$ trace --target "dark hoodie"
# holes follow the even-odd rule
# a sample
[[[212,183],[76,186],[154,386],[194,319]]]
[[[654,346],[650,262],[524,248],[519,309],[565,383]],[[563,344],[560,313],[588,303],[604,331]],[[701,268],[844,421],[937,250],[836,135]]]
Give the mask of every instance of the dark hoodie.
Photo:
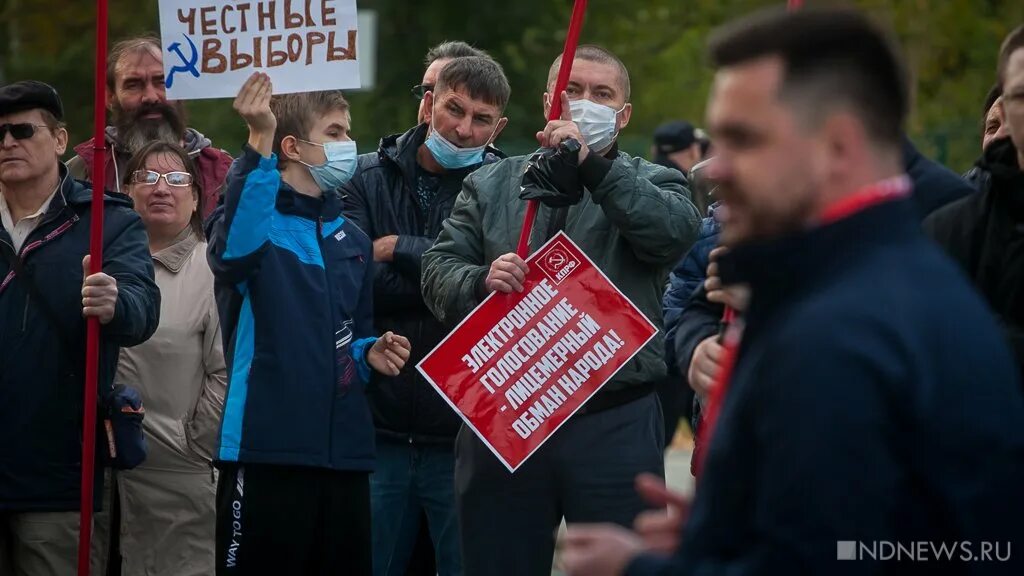
[[[448,331],[434,317],[424,302],[420,286],[421,261],[423,253],[432,246],[462,189],[462,180],[482,165],[494,162],[504,157],[499,150],[488,147],[483,163],[460,170],[451,170],[440,176],[437,190],[424,212],[417,199],[417,174],[422,171],[417,162],[417,151],[427,136],[427,124],[422,124],[400,135],[392,135],[382,139],[378,151],[361,155],[356,174],[342,190],[345,195],[345,214],[374,240],[391,235],[398,235],[393,262],[378,262],[375,266],[374,308],[375,327],[379,333],[390,330],[410,338],[413,352],[406,366],[414,366],[444,338]],[[461,425],[458,416],[415,370],[406,369],[397,378],[374,373],[368,393],[378,433],[386,437],[415,442],[452,442]]]
[[[203,193],[203,215],[204,221],[217,206],[221,195],[225,179],[233,160],[232,156],[226,151],[212,147],[212,142],[201,133],[191,128],[187,128],[184,141],[184,149],[196,164],[201,181]],[[107,152],[106,150],[106,190],[121,192],[121,183],[124,179],[124,170],[132,155],[117,146],[117,129],[109,125],[106,129]],[[72,176],[78,180],[90,181],[94,151],[92,137],[73,148],[78,155],[68,161],[67,165]],[[117,163],[111,162],[112,152],[117,149]]]
[[[1024,172],[1018,164],[1017,151],[1010,139],[1004,138],[991,144],[977,164],[981,170],[991,175],[987,185],[977,193],[947,206],[933,214],[924,223],[926,233],[942,246],[970,277],[998,317],[1013,349],[1019,367],[1024,375]]]

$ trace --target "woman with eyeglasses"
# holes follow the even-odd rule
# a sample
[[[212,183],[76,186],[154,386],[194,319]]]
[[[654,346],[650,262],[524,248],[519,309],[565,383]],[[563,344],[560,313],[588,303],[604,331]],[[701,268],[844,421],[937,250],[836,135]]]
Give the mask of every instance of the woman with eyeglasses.
[[[221,418],[226,387],[226,374],[211,270],[207,262],[207,248],[201,224],[201,192],[195,166],[185,152],[176,145],[154,141],[129,161],[123,183],[146,227],[158,285],[162,296],[159,328],[149,342],[121,351],[116,382],[137,386],[143,396],[146,412],[143,423],[148,447],[147,460],[134,470],[118,472],[120,515],[120,548],[123,576],[150,575],[186,576],[214,574],[215,510],[215,478],[211,461]]]

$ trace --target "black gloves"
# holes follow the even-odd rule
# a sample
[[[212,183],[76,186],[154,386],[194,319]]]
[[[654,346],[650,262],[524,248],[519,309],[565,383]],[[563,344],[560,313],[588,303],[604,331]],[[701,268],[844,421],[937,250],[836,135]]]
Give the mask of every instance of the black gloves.
[[[578,203],[582,197],[583,188],[579,181],[578,173],[580,144],[575,138],[561,142],[556,149],[544,148],[534,153],[522,178],[522,190],[519,197],[524,200],[536,200],[552,208],[567,207]]]

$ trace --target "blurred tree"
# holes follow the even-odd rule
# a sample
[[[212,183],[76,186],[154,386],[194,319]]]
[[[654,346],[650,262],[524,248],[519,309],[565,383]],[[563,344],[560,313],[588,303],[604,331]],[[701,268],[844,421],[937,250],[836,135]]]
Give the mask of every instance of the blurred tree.
[[[408,91],[422,76],[424,54],[429,47],[445,39],[462,39],[490,52],[505,68],[514,91],[507,112],[511,121],[499,144],[511,153],[523,153],[534,147],[533,134],[542,123],[541,97],[549,64],[561,49],[572,0],[521,0],[517,2],[359,0],[359,8],[378,12],[377,84],[373,91],[354,91],[348,94],[353,106],[354,134],[364,152],[372,150],[382,135],[404,130],[415,121],[416,104]],[[914,79],[916,105],[908,131],[927,153],[957,170],[967,169],[979,152],[981,100],[994,79],[995,60],[1001,38],[1024,19],[1024,3],[1019,0],[858,0],[854,2],[894,29],[906,51]],[[763,6],[781,4],[782,0],[591,0],[581,41],[602,44],[620,55],[630,68],[635,112],[631,124],[621,137],[625,150],[647,155],[650,132],[662,121],[681,117],[701,124],[711,76],[703,51],[710,30],[731,18]],[[89,0],[0,0],[0,82],[32,77],[51,82],[63,95],[74,143],[87,139],[91,125],[94,10]],[[230,99],[188,102],[190,123],[223,147],[235,151],[245,137],[244,125],[231,110]],[[159,29],[156,0],[110,0],[110,40]]]

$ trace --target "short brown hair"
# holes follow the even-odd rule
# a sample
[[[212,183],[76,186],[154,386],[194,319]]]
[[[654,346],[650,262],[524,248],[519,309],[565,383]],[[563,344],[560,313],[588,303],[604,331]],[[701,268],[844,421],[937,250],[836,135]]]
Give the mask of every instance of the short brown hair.
[[[274,138],[273,150],[278,156],[279,167],[285,162],[281,152],[281,143],[284,137],[291,136],[302,139],[308,139],[313,126],[317,120],[333,110],[349,111],[349,104],[340,90],[328,90],[324,91],[305,92],[279,95],[271,97],[270,107],[277,120],[277,126]]]
[[[469,57],[457,57],[443,67],[438,75],[434,89],[435,96],[447,90],[464,90],[473,100],[480,100],[497,107],[503,112],[509,100],[511,91],[508,81],[500,64],[488,56],[471,56]]]
[[[205,239],[202,219],[203,207],[203,190],[202,181],[196,165],[186,152],[179,146],[175,144],[157,140],[151,142],[138,151],[127,163],[122,185],[126,187],[132,184],[132,178],[134,173],[142,168],[149,157],[155,154],[166,153],[176,157],[181,161],[185,171],[192,175],[193,182],[192,187],[197,203],[197,207],[190,218],[190,224],[197,237],[201,239]]]
[[[900,145],[905,120],[909,109],[910,93],[903,59],[890,35],[861,13],[849,9],[807,8],[792,12],[779,8],[769,8],[737,20],[716,31],[709,42],[711,62],[718,68],[734,66],[764,57],[776,56],[783,62],[784,70],[779,99],[792,103],[793,108],[817,120],[835,103],[846,104],[863,124],[869,136],[879,144]]]
[[[577,47],[574,58],[597,63],[610,65],[618,69],[624,95],[627,103],[630,99],[631,89],[628,70],[622,60],[610,51],[600,46],[591,44],[585,44]],[[552,89],[557,78],[563,56],[561,54],[555,58],[549,70],[547,85],[548,90]]]
[[[484,51],[476,48],[462,41],[445,41],[429,49],[425,57],[424,64],[428,66],[438,59],[452,59],[466,57],[486,57],[489,55]]]
[[[1011,57],[1017,50],[1024,48],[1024,24],[1014,29],[1004,40],[1001,46],[998,60],[997,73],[998,83],[1001,88],[1006,79],[1005,76],[1007,67]]]
[[[106,81],[108,89],[112,91],[116,89],[116,69],[118,64],[125,56],[142,52],[154,52],[162,57],[162,48],[160,39],[153,35],[144,35],[123,40],[115,44],[108,55],[106,67]]]

